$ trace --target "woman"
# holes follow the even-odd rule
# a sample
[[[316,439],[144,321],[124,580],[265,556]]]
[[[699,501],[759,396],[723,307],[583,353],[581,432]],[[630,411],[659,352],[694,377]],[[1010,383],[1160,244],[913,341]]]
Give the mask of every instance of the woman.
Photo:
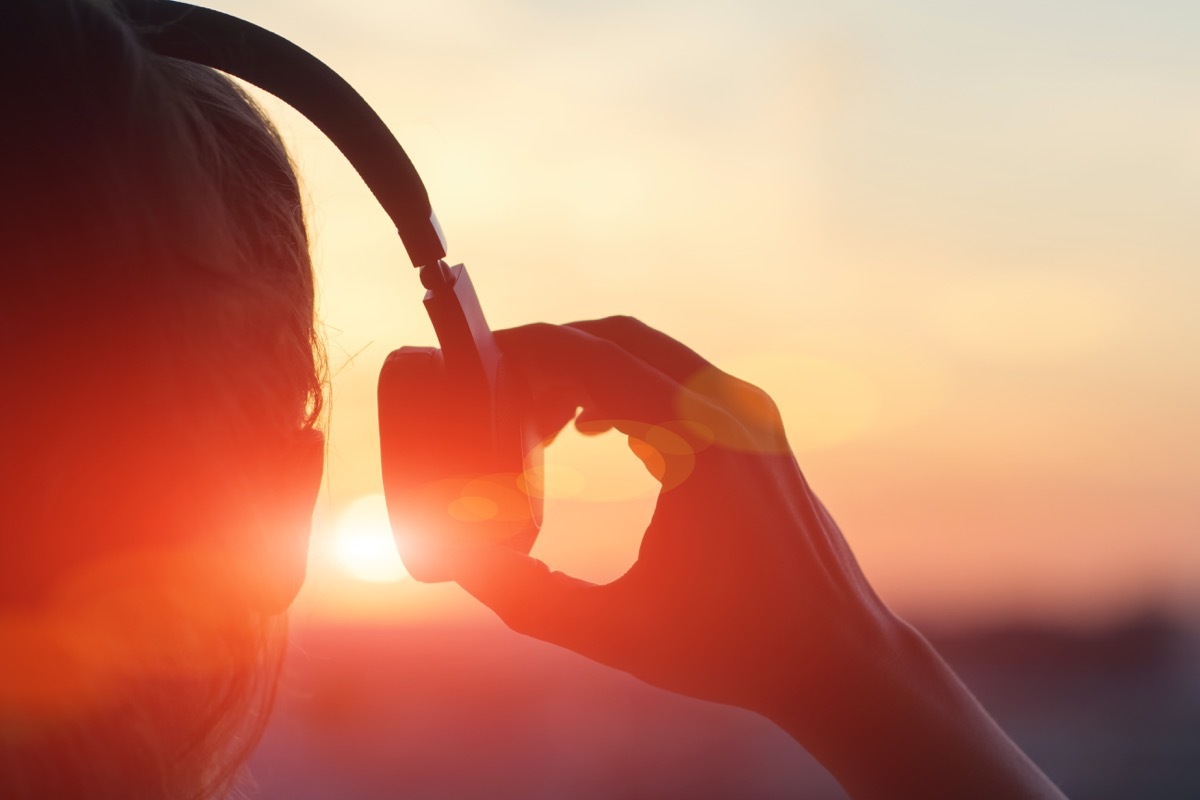
[[[265,723],[281,655],[283,613],[302,581],[309,519],[321,472],[321,357],[313,319],[313,283],[296,179],[276,133],[249,99],[213,71],[149,54],[110,4],[98,0],[7,0],[0,11],[7,75],[2,239],[6,285],[0,315],[13,378],[0,400],[8,428],[0,509],[0,796],[10,798],[116,797],[213,798],[225,795]],[[550,571],[534,560],[502,548],[470,551],[452,564],[457,580],[519,631],[555,642],[676,692],[753,709],[774,720],[814,753],[855,797],[1057,797],[1057,790],[1000,731],[918,633],[894,616],[872,592],[836,526],[796,468],[774,405],[759,390],[716,370],[692,351],[633,320],[618,318],[563,327],[533,326],[499,334],[503,346],[532,384],[543,423],[560,427],[582,406],[582,429],[620,428],[665,488],[635,567],[613,584],[596,587]]]
[[[8,426],[4,458],[0,579],[0,796],[7,798],[132,797],[214,797],[223,795],[264,726],[283,645],[283,612],[302,578],[308,524],[320,477],[321,350],[314,331],[312,274],[296,178],[277,135],[253,103],[217,72],[150,55],[108,3],[58,0],[7,0],[0,11],[6,73],[1,237],[6,285],[0,305],[9,376],[0,404]]]

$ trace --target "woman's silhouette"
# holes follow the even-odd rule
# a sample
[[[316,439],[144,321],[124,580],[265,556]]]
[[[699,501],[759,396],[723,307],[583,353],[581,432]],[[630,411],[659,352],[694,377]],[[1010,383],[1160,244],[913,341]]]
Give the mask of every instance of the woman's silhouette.
[[[296,177],[277,135],[255,105],[226,78],[208,69],[154,55],[106,0],[6,0],[1,6],[4,123],[0,124],[0,251],[5,277],[0,313],[7,372],[0,409],[6,427],[0,501],[0,797],[214,798],[224,796],[266,722],[281,654],[284,613],[303,579],[309,520],[321,474],[322,357],[314,326],[313,280]],[[555,642],[674,691],[752,709],[774,720],[814,753],[855,797],[1056,797],[1058,791],[1001,732],[924,640],[876,598],[833,520],[809,489],[788,447],[775,406],[760,391],[717,370],[678,342],[625,317],[560,327],[532,326],[499,334],[502,345],[533,385],[538,413],[549,428],[566,424],[582,406],[581,428],[618,427],[665,488],[635,567],[609,587],[581,583],[509,550],[484,549],[456,555],[455,578],[517,630]]]
[[[282,613],[302,578],[308,523],[320,476],[321,353],[314,332],[312,274],[296,178],[280,141],[258,109],[225,78],[210,70],[152,55],[107,2],[8,0],[0,6],[4,92],[0,253],[7,285],[0,298],[7,375],[0,403],[6,426],[0,511],[0,797],[21,798],[220,796],[265,723],[282,646]]]

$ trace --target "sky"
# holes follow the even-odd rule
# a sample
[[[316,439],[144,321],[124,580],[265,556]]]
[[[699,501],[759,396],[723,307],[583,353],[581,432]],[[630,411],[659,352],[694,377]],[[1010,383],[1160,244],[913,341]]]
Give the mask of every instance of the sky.
[[[392,128],[421,173],[448,239],[450,261],[467,263],[493,328],[631,313],[775,396],[802,468],[841,526],[881,597],[903,613],[950,624],[1013,616],[1098,622],[1153,604],[1191,613],[1200,608],[1200,356],[1200,49],[1200,7],[1186,2],[875,2],[444,0],[434,3],[303,0],[208,0],[207,4],[280,32],[326,61],[359,89]],[[332,375],[329,454],[301,613],[320,618],[434,618],[476,613],[456,587],[418,585],[403,576],[377,531],[381,510],[374,380],[387,353],[400,346],[434,344],[417,280],[385,215],[341,156],[314,128],[272,98],[262,100],[285,134],[305,184]],[[618,439],[567,435],[549,450],[552,501],[534,555],[592,581],[613,579],[632,563],[656,488]]]

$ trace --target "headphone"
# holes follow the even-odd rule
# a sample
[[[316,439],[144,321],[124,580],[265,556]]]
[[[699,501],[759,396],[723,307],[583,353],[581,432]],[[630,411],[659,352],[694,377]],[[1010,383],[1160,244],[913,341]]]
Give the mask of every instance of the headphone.
[[[496,542],[529,553],[542,520],[542,496],[536,478],[541,469],[541,439],[531,415],[528,388],[507,365],[488,326],[465,266],[446,264],[446,242],[421,179],[406,153],[375,111],[345,80],[306,50],[259,26],[220,12],[171,0],[123,0],[121,6],[148,46],[161,55],[201,64],[235,76],[281,99],[317,126],[348,159],[392,220],[426,291],[424,303],[441,348],[403,347],[387,356],[378,385],[382,472],[389,515],[402,560],[412,577],[428,582],[450,579],[449,558],[456,548]]]

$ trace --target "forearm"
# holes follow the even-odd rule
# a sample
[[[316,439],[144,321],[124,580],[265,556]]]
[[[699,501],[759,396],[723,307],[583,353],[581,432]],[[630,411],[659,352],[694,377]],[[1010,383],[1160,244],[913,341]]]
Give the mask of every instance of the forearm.
[[[786,701],[770,716],[827,767],[854,800],[881,798],[973,798],[977,799],[1064,798],[1061,792],[1006,735],[923,637],[900,621],[891,657],[855,676],[831,696],[829,705],[814,716],[813,709],[789,708]]]

